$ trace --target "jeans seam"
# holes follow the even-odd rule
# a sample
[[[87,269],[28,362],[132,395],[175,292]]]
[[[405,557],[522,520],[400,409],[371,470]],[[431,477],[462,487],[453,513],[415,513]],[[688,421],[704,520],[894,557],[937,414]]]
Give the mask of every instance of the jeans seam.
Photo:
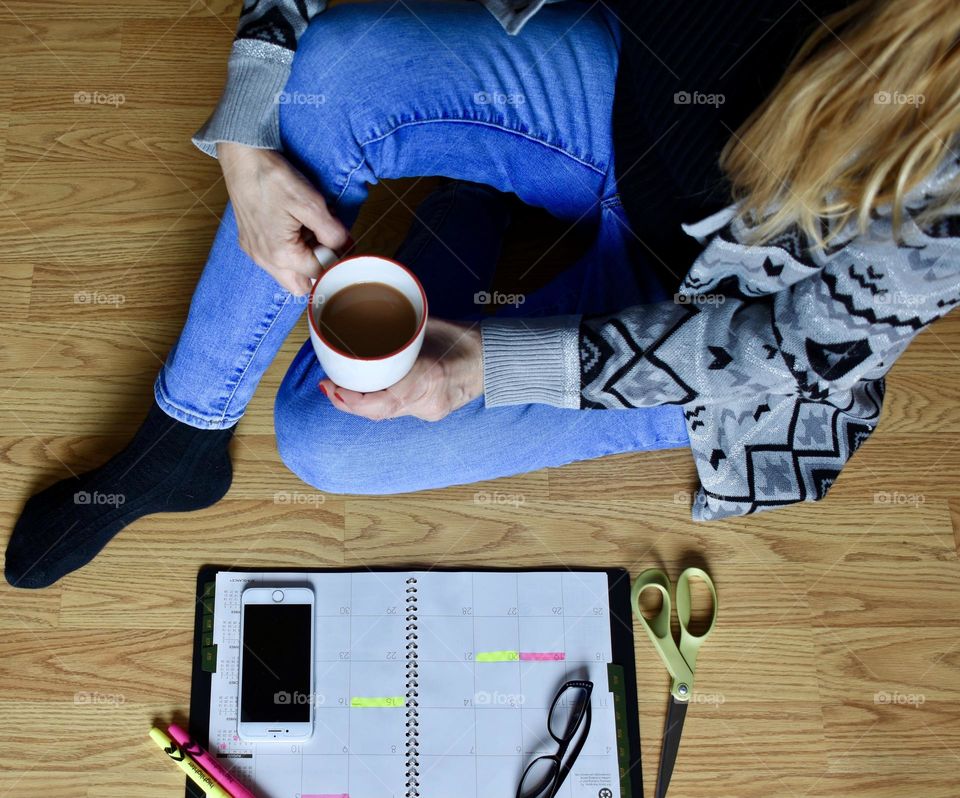
[[[478,125],[491,128],[515,135],[552,150],[568,158],[586,168],[605,178],[609,170],[582,158],[557,145],[527,133],[503,125],[488,121],[465,118],[437,118],[433,119],[414,120],[398,123],[388,130],[365,141],[359,142],[359,146],[362,150],[369,145],[377,143],[387,138],[403,128],[414,126],[437,123]],[[361,159],[359,163],[350,171],[346,178],[344,187],[337,197],[338,203],[344,194],[352,181],[352,177],[365,163],[367,159]]]
[[[222,414],[219,419],[215,417],[207,417],[199,414],[180,405],[169,396],[163,387],[162,382],[159,378],[155,383],[155,391],[167,405],[183,415],[192,419],[208,424],[216,424],[223,423],[226,419],[225,414]],[[239,421],[239,417],[234,422]]]
[[[233,389],[227,397],[219,422],[221,423],[226,419],[228,410],[232,401],[243,381],[263,342],[275,325],[282,313],[289,303],[290,296],[288,295],[282,303],[267,327],[260,336],[247,361],[241,373],[236,377]]]
[[[359,144],[362,148],[386,138],[402,128],[424,124],[442,123],[463,124],[471,124],[489,127],[519,136],[553,150],[588,168],[602,176],[607,174],[607,170],[599,165],[578,156],[560,146],[528,133],[498,123],[468,118],[452,117],[435,118],[400,122],[391,129],[368,140]]]
[[[333,204],[335,208],[337,207],[350,186],[354,175],[366,162],[362,156],[356,166],[352,168],[346,176],[342,189],[337,195]],[[364,145],[360,144],[361,149]]]

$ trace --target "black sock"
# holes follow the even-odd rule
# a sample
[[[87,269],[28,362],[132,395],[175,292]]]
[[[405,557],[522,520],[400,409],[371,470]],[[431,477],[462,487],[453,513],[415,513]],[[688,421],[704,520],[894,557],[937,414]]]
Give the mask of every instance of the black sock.
[[[155,402],[145,421],[126,448],[101,467],[80,476],[61,480],[28,500],[10,538],[6,552],[5,577],[13,587],[43,588],[91,561],[121,529],[144,515],[160,512],[181,512],[209,507],[225,495],[233,478],[228,446],[234,429],[201,430],[167,416]]]

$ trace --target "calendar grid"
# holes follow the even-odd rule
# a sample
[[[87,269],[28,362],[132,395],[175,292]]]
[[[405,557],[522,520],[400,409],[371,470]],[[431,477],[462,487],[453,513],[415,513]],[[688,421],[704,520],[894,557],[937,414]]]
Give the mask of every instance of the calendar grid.
[[[320,795],[353,798],[403,798],[405,794],[405,701],[395,706],[392,698],[408,695],[405,640],[404,580],[418,577],[418,626],[419,790],[425,796],[455,794],[462,798],[513,798],[521,773],[532,757],[556,751],[546,725],[549,708],[558,687],[571,678],[589,678],[595,682],[594,729],[560,795],[564,798],[596,798],[596,784],[610,785],[613,796],[618,796],[618,762],[609,752],[616,734],[605,676],[612,646],[606,573],[432,571],[428,572],[346,572],[295,574],[219,574],[215,638],[226,655],[211,682],[210,740],[220,756],[231,761],[262,798],[296,798]],[[241,742],[235,737],[237,687],[233,651],[239,651],[239,631],[230,620],[239,617],[240,591],[267,578],[270,583],[310,583],[316,594],[315,732],[310,741],[295,746]]]

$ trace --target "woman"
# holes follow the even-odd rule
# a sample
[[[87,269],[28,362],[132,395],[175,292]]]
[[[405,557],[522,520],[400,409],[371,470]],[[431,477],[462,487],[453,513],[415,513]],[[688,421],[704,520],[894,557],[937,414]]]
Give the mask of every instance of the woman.
[[[58,483],[29,500],[7,548],[6,578],[21,587],[43,587],[89,561],[124,525],[147,513],[200,508],[219,500],[231,483],[227,443],[262,374],[299,317],[315,266],[307,241],[342,249],[369,184],[381,178],[435,174],[509,191],[567,221],[593,224],[596,243],[573,269],[513,312],[477,323],[439,320],[479,318],[470,296],[487,287],[505,217],[489,190],[453,183],[432,200],[398,256],[421,274],[435,316],[423,354],[410,375],[390,390],[361,396],[329,382],[306,344],[288,372],[275,405],[278,445],[285,462],[312,486],[339,492],[388,493],[473,481],[616,452],[691,445],[702,484],[693,517],[704,520],[820,498],[879,419],[885,372],[919,330],[960,302],[960,209],[955,136],[960,129],[960,12],[947,0],[863,0],[843,8],[841,3],[750,2],[671,7],[637,1],[609,9],[569,2],[517,11],[497,0],[485,0],[501,23],[469,4],[341,6],[314,19],[318,4],[277,0],[252,5],[241,20],[224,98],[194,141],[221,161],[231,198],[181,336],[156,382],[156,404],[129,447],[98,471]],[[79,493],[125,496],[120,507],[75,503]]]

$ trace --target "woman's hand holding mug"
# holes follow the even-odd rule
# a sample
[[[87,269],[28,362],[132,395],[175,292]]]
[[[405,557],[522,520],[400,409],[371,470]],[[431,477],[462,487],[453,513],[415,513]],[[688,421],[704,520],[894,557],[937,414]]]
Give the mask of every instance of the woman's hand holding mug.
[[[454,322],[431,318],[427,323],[426,334],[421,352],[410,372],[390,388],[372,393],[362,393],[342,388],[327,377],[319,385],[336,407],[346,412],[374,420],[381,420],[403,416],[412,416],[428,421],[438,421],[483,394],[483,370],[481,337],[479,325]]]
[[[304,231],[309,230],[320,243],[335,250],[340,250],[348,246],[350,239],[348,230],[329,210],[321,193],[278,152],[227,142],[217,144],[217,153],[237,221],[240,247],[285,289],[297,295],[307,294],[311,287],[311,278],[318,278],[320,270]]]
[[[426,295],[416,276],[400,263],[375,256],[354,256],[338,262],[336,253],[319,246],[314,253],[325,270],[312,289],[309,303],[310,335],[316,353],[327,375],[318,386],[338,409],[374,420],[381,420],[408,415],[431,421],[438,421],[483,393],[482,349],[479,326],[428,318]],[[396,350],[377,357],[360,357],[322,321],[324,305],[343,290],[364,283],[386,285],[400,292],[413,309],[415,325],[408,340]]]

